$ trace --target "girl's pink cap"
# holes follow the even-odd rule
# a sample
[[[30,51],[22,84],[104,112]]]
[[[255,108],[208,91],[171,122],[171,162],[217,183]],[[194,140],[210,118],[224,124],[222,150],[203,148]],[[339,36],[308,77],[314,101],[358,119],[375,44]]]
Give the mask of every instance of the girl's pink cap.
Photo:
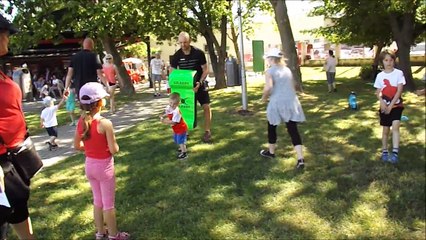
[[[110,95],[105,91],[105,90],[102,84],[101,84],[97,82],[89,82],[85,84],[84,84],[79,93],[80,103],[85,104],[90,104],[98,101]]]

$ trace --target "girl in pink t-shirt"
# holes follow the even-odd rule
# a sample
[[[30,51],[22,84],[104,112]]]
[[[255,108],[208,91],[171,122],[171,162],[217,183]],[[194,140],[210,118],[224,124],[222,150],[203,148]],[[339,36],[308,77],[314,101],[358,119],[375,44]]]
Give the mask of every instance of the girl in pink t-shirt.
[[[81,87],[79,96],[82,115],[78,122],[74,140],[74,146],[76,150],[84,151],[86,156],[85,167],[85,173],[90,183],[93,195],[94,209],[94,219],[97,230],[96,239],[104,239],[108,235],[109,240],[118,239],[128,239],[130,235],[124,232],[119,232],[117,228],[115,210],[115,184],[114,161],[113,155],[119,151],[119,147],[116,141],[113,126],[110,120],[100,117],[101,110],[105,103],[103,98],[109,95],[100,83],[90,82]],[[108,228],[108,233],[104,225],[104,219]]]

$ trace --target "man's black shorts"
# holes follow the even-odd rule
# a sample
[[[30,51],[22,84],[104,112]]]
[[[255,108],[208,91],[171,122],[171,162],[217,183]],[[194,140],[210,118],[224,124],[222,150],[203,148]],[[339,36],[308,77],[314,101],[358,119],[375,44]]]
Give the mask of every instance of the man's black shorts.
[[[29,186],[29,182],[24,182],[10,161],[6,159],[6,154],[2,154],[4,155],[0,155],[0,164],[3,170],[5,176],[4,180],[5,186],[5,192],[10,204],[12,209],[11,213],[6,215],[2,214],[0,216],[0,226],[5,222],[13,224],[21,223],[27,219],[29,215],[27,202],[28,202],[30,190]]]
[[[199,102],[200,106],[203,106],[205,104],[210,104],[210,99],[208,91],[201,89],[199,89],[195,95],[196,100]]]
[[[382,112],[379,109],[380,121],[380,125],[389,127],[392,126],[392,122],[396,120],[401,120],[402,113],[404,108],[402,107],[396,107],[398,108],[393,108],[389,114],[380,113]]]

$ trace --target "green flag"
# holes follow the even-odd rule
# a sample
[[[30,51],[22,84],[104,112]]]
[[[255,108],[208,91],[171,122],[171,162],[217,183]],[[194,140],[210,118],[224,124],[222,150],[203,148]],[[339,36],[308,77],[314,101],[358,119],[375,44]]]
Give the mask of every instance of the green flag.
[[[193,70],[186,70],[174,69],[169,76],[169,85],[171,89],[171,92],[176,92],[180,94],[181,99],[181,103],[179,106],[182,116],[184,120],[188,125],[188,129],[192,129],[196,127],[196,103],[195,94],[193,90],[194,84],[194,77],[197,71]]]

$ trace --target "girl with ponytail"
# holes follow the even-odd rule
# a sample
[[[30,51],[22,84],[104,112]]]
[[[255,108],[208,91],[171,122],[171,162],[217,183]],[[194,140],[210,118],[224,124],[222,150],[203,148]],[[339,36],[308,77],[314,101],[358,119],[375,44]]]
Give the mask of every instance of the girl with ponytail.
[[[80,90],[79,96],[81,109],[81,117],[78,122],[74,140],[74,148],[84,152],[86,156],[85,167],[85,173],[90,183],[93,195],[94,211],[94,218],[97,231],[95,235],[96,239],[103,239],[117,240],[128,239],[130,235],[124,232],[119,232],[117,228],[115,210],[115,184],[114,161],[113,155],[119,151],[119,147],[116,141],[113,126],[110,120],[105,118],[100,115],[102,107],[105,105],[105,97],[109,96],[100,83],[94,82],[88,82]],[[107,231],[103,223],[106,222],[108,230]]]

